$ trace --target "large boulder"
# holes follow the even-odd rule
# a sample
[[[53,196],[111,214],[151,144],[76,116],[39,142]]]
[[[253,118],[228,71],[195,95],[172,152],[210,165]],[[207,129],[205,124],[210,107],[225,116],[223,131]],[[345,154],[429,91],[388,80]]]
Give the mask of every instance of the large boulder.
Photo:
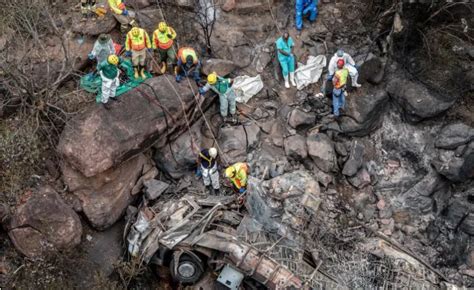
[[[369,91],[371,92],[366,92],[364,87],[361,92],[350,93],[346,100],[346,111],[340,122],[340,128],[343,133],[353,136],[365,136],[371,133],[381,125],[383,113],[384,113],[389,99],[386,91],[379,89]]]
[[[62,164],[62,169],[64,182],[68,187],[70,192],[77,196],[81,202],[83,212],[94,228],[101,230],[108,228],[121,218],[129,205],[133,202],[141,188],[144,181],[154,178],[158,172],[149,158],[141,154],[125,162],[116,168],[112,168],[93,177],[88,177],[71,167],[66,163]]]
[[[94,21],[81,21],[78,17],[72,25],[72,32],[77,33],[83,35],[96,36],[100,34],[107,33],[111,32],[118,23],[112,13],[108,13],[103,17],[98,18]]]
[[[319,169],[327,173],[334,171],[337,167],[336,155],[333,144],[329,137],[326,134],[320,133],[308,136],[306,142],[308,150],[308,154]]]
[[[406,119],[411,122],[418,122],[424,119],[436,116],[450,108],[455,103],[455,98],[451,97],[445,97],[429,91],[424,85],[414,82],[403,77],[395,77],[387,84],[387,90],[390,96],[403,108]]]
[[[295,135],[290,136],[284,140],[284,147],[286,155],[292,158],[299,160],[306,158],[308,155],[305,137],[297,134]]]
[[[227,76],[237,68],[237,65],[233,62],[229,60],[219,59],[209,59],[205,61],[204,61],[202,66],[202,70],[205,75],[209,75],[210,73],[215,72],[220,76]]]
[[[245,131],[243,126],[230,126],[220,128],[219,136],[218,141],[223,154],[225,154],[226,158],[228,159],[227,162],[232,163],[246,161],[247,155],[246,151],[247,147],[247,140]]]
[[[344,175],[349,176],[354,176],[362,166],[363,165],[364,155],[365,146],[362,143],[355,140],[354,142],[353,140],[349,158],[344,165],[342,172]]]
[[[44,187],[38,192],[25,197],[27,201],[18,207],[9,225],[9,235],[16,248],[24,255],[32,258],[41,256],[54,249],[68,249],[76,246],[81,242],[82,226],[79,217],[62,199],[56,191],[50,187]]]
[[[57,149],[64,160],[87,177],[92,177],[122,163],[126,160],[148,148],[159,139],[163,142],[167,141],[165,136],[186,123],[183,117],[183,105],[186,110],[194,106],[194,99],[191,89],[186,82],[178,84],[169,81],[163,76],[147,80],[145,85],[141,85],[136,89],[130,91],[120,97],[121,103],[114,103],[110,110],[105,110],[99,106],[94,106],[70,120],[62,133]],[[183,103],[179,102],[181,97]]]
[[[201,131],[202,122],[198,122],[192,126],[190,130],[183,133],[174,141],[158,148],[154,157],[158,168],[170,175],[173,179],[178,179],[182,177],[196,166],[196,159],[200,151],[201,137]]]
[[[456,149],[457,147],[468,143],[474,140],[474,128],[462,123],[453,123],[455,124],[450,124],[442,128],[442,129],[436,140],[435,145],[438,148],[452,150]]]
[[[294,109],[289,113],[288,120],[289,125],[294,128],[297,128],[301,126],[309,126],[314,124],[316,119],[316,115],[313,113],[309,112],[305,112],[301,110],[296,108],[297,109]]]
[[[365,80],[373,84],[380,84],[382,81],[384,77],[385,73],[385,65],[379,58],[374,56],[363,63],[360,69],[360,75],[362,80]]]

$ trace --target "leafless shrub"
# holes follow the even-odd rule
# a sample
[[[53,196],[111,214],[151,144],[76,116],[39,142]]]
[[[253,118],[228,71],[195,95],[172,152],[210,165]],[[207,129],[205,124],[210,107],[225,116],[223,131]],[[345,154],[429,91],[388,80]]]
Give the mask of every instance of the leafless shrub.
[[[194,6],[195,19],[201,28],[203,32],[205,38],[206,50],[209,55],[212,55],[211,37],[213,33],[216,20],[217,7],[214,0],[194,0],[195,5]]]

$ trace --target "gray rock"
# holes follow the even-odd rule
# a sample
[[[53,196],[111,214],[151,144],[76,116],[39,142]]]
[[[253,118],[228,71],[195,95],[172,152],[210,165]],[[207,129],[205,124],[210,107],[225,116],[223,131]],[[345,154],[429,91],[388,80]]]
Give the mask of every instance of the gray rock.
[[[364,168],[363,168],[357,172],[353,177],[349,177],[348,179],[349,183],[358,189],[361,189],[367,186],[371,183],[371,179],[370,175],[366,169]]]
[[[318,168],[319,167],[314,166],[313,173],[320,184],[326,187],[331,183],[333,182],[333,176],[324,172]]]
[[[258,56],[256,60],[256,70],[258,73],[262,73],[272,60],[271,55],[267,52],[262,51]]]
[[[433,206],[433,201],[431,197],[432,193],[444,185],[444,183],[438,173],[434,170],[430,170],[430,172],[420,181],[416,184],[410,189],[397,198],[397,203],[401,203],[403,208],[407,208],[414,211],[420,212],[424,214],[428,213],[432,210]]]
[[[351,150],[349,158],[344,165],[342,173],[347,176],[351,176],[355,175],[362,166],[363,163],[365,146],[360,142],[356,141],[355,139],[352,143]]]
[[[470,235],[470,236],[474,236],[474,210],[472,210],[464,219],[462,223],[460,228],[466,233]]]
[[[474,140],[474,128],[462,123],[456,123],[454,124],[450,124],[442,128],[442,129],[436,140],[435,145],[438,148],[453,150],[460,146],[468,143]]]
[[[336,170],[336,156],[332,141],[331,141],[327,135],[322,133],[317,134],[308,136],[306,142],[308,150],[309,155],[317,167],[323,171],[327,173]]]
[[[389,98],[387,92],[382,89],[377,89],[368,91],[365,86],[357,90],[362,92],[356,94],[350,93],[346,101],[346,109],[345,116],[342,117],[340,121],[340,129],[342,132],[351,136],[364,136],[369,134],[379,127],[382,121],[382,117],[386,109]]]
[[[145,190],[145,195],[148,200],[154,200],[158,198],[163,193],[168,189],[169,185],[169,184],[159,180],[153,179],[144,182]]]
[[[471,152],[464,157],[456,157],[454,152],[450,151],[440,152],[439,157],[431,161],[433,165],[440,174],[444,176],[448,179],[454,182],[463,182],[469,179],[474,177],[474,152]]]
[[[344,143],[337,142],[334,147],[336,152],[337,152],[337,154],[344,157],[348,155],[348,153]]]
[[[253,122],[249,125],[245,125],[244,127],[246,135],[247,141],[247,147],[250,149],[256,148],[258,145],[260,140],[261,132],[260,127],[255,123]]]
[[[312,125],[315,123],[315,119],[316,117],[314,113],[307,113],[302,111],[298,109],[293,109],[289,114],[288,118],[288,122],[290,126],[296,129],[300,126],[308,125]]]
[[[385,67],[381,60],[377,57],[373,57],[363,63],[360,69],[360,78],[369,82],[373,84],[379,84],[383,81],[384,75]]]
[[[459,198],[454,199],[451,203],[447,209],[445,217],[447,228],[454,229],[460,226],[461,223],[469,214],[474,213],[474,206],[470,203],[469,203],[467,199],[462,197],[457,197]]]
[[[244,130],[243,126],[230,126],[228,127],[221,127],[220,129],[218,141],[221,149],[224,153],[228,159],[228,162],[232,163],[245,161],[247,158],[246,147],[247,149],[247,143],[246,134]]]
[[[273,123],[270,134],[271,139],[273,144],[278,147],[283,147],[283,144],[284,136],[288,133],[286,129],[280,122],[277,121]]]
[[[308,155],[308,151],[306,145],[305,139],[303,136],[299,135],[294,135],[289,137],[284,140],[284,146],[286,155],[292,158],[299,160],[306,158]]]
[[[391,79],[387,86],[387,90],[390,95],[404,110],[404,114],[406,119],[411,122],[418,122],[424,119],[436,116],[450,108],[455,103],[455,97],[452,96],[448,97],[442,96],[429,91],[424,85],[409,80],[403,77],[396,77]]]
[[[126,4],[133,10],[136,10],[145,8],[151,6],[150,0],[127,0]]]
[[[205,75],[209,75],[210,73],[215,72],[220,76],[227,76],[237,68],[237,66],[233,61],[221,59],[209,59],[205,61],[204,61],[202,65],[202,70]]]

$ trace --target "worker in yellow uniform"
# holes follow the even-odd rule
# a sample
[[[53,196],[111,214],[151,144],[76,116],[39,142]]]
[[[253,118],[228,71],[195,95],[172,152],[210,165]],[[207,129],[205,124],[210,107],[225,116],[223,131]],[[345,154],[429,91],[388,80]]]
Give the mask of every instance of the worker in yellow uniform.
[[[333,82],[333,96],[332,94],[333,102],[333,113],[336,118],[338,118],[340,114],[339,110],[344,109],[345,104],[346,90],[347,79],[349,74],[349,71],[347,67],[345,67],[345,62],[342,58],[337,61],[337,69],[332,80]]]
[[[243,162],[238,162],[227,168],[226,167],[225,173],[226,177],[231,181],[234,191],[241,193],[245,193],[246,192],[247,182],[249,170],[248,164]]]
[[[181,47],[178,51],[177,58],[178,56],[177,65],[175,68],[175,72],[176,82],[180,82],[184,77],[192,76],[196,83],[199,83],[201,79],[200,74],[201,67],[201,63],[198,57],[196,52],[193,48],[187,47]]]
[[[135,79],[139,79],[139,72],[142,79],[145,79],[146,77],[144,70],[145,70],[145,66],[146,54],[147,50],[152,51],[150,39],[147,32],[143,28],[133,27],[126,35],[125,47],[126,51],[125,56],[131,56],[132,60],[132,64],[134,68],[134,75]]]
[[[159,58],[159,62],[161,66],[161,72],[163,75],[166,71],[168,65],[169,68],[175,61],[176,52],[173,46],[173,41],[177,35],[175,31],[172,27],[168,26],[166,22],[160,22],[157,29],[154,31],[153,36],[152,45],[153,49],[157,51]]]
[[[122,0],[108,0],[109,7],[117,21],[121,24],[120,28],[122,33],[124,33],[128,30],[129,26],[136,26],[136,22],[134,18],[136,14],[132,11],[128,10]]]

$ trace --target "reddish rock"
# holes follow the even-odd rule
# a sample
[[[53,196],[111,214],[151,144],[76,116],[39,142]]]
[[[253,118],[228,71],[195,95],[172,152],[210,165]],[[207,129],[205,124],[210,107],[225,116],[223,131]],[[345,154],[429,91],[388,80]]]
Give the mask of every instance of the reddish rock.
[[[183,107],[177,95],[181,97],[185,109],[189,109],[194,106],[194,97],[187,81],[178,84],[173,81],[169,82],[165,76],[150,79],[145,82],[149,85],[143,85],[120,96],[121,102],[112,104],[112,108],[106,111],[100,106],[93,106],[69,121],[61,136],[57,150],[67,163],[87,177],[91,177],[117,166],[131,157],[148,148],[159,139],[165,143],[167,134],[184,125],[185,121],[183,117]],[[166,119],[161,106],[165,106]]]
[[[38,193],[32,194],[25,203],[19,206],[9,225],[9,235],[16,248],[23,254],[29,257],[37,257],[47,253],[51,249],[55,248],[60,249],[72,248],[80,243],[82,232],[82,226],[79,217],[61,198],[51,187],[46,187],[41,189]]]
[[[130,203],[134,200],[135,196],[140,190],[145,180],[152,179],[158,173],[151,160],[142,154],[125,162],[118,167],[108,170],[93,177],[86,177],[78,171],[65,164],[62,165],[64,183],[68,185],[69,190],[80,199],[83,212],[91,223],[96,229],[103,230],[114,224],[123,214]]]

